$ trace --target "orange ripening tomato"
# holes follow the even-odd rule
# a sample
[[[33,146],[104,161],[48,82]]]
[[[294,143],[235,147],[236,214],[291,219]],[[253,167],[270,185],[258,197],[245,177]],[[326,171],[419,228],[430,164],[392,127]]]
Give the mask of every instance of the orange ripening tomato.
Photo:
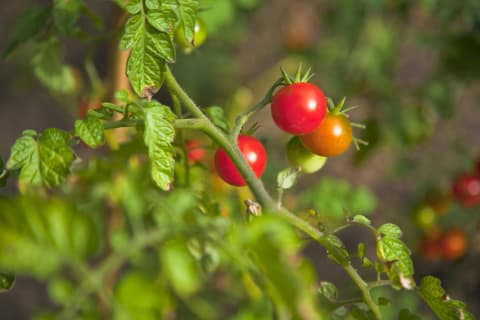
[[[338,114],[328,113],[317,128],[312,133],[300,136],[300,139],[303,145],[310,151],[318,155],[326,157],[330,157],[339,155],[343,153],[348,149],[353,137],[352,127],[348,119],[343,114]]]
[[[462,256],[463,256],[467,248],[468,241],[466,235],[464,231],[460,229],[452,229],[444,234],[441,241],[443,257],[449,260],[456,260]]]

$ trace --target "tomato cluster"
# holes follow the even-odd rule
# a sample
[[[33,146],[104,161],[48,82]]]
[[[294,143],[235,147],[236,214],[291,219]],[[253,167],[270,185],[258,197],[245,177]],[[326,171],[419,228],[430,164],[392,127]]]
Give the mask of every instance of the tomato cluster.
[[[303,82],[298,82],[287,85],[281,89],[273,96],[271,106],[271,115],[276,125],[282,130],[299,137],[292,138],[287,145],[287,158],[291,166],[299,167],[305,173],[312,173],[322,168],[327,158],[339,155],[345,152],[351,143],[353,138],[352,126],[342,110],[343,102],[338,106],[328,110],[325,96],[321,89],[311,83]]]
[[[455,214],[455,212],[449,213],[453,203],[457,203],[460,207],[471,207],[480,205],[480,159],[475,164],[475,169],[471,172],[464,173],[458,176],[453,182],[450,190],[437,191],[428,193],[420,205],[414,213],[414,223],[426,234],[421,241],[421,250],[424,256],[431,259],[443,258],[449,260],[455,260],[463,256],[467,248],[468,242],[468,238],[464,230],[457,226],[451,227],[446,232],[442,232],[437,220],[439,216],[450,214]]]
[[[292,83],[291,79],[286,77],[285,81],[289,83],[281,88],[273,95],[271,103],[271,115],[276,125],[282,130],[295,136],[288,142],[286,149],[287,158],[291,166],[298,167],[305,173],[312,173],[322,169],[328,157],[339,155],[346,151],[353,139],[352,126],[342,110],[344,100],[339,105],[328,110],[326,97],[320,88],[297,77],[296,82]],[[266,153],[261,143],[252,136],[240,135],[238,139],[238,147],[249,165],[258,178],[262,175],[266,165]],[[219,147],[215,154],[215,169],[224,181],[235,186],[242,186],[247,184],[225,151]]]
[[[457,228],[453,228],[445,232],[435,231],[430,234],[422,241],[421,250],[424,256],[429,259],[435,260],[442,258],[452,261],[459,259],[465,254],[468,244],[468,239],[466,233],[461,229]]]

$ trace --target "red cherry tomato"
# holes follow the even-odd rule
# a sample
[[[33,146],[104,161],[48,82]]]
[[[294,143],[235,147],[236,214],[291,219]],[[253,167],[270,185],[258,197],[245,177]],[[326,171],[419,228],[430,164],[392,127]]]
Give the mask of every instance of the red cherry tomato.
[[[455,181],[452,189],[455,199],[461,204],[465,206],[470,207],[480,204],[480,176],[466,174],[461,176]]]
[[[316,129],[324,118],[326,113],[326,99],[322,91],[314,85],[309,83],[296,83],[286,86],[281,89],[273,96],[271,106],[271,113],[274,121],[279,128],[291,134],[300,135],[310,133]]]
[[[439,238],[427,237],[422,240],[421,247],[421,251],[425,258],[432,260],[436,260],[442,257],[442,243]]]
[[[467,246],[467,238],[464,231],[460,229],[453,229],[444,234],[441,241],[443,257],[449,260],[455,260],[461,257],[465,253]]]
[[[187,152],[187,159],[190,164],[200,163],[204,161],[206,156],[207,152],[204,148],[200,147],[202,146],[202,142],[198,140],[187,140],[185,143],[186,148]]]
[[[339,155],[345,152],[351,143],[353,135],[351,124],[345,116],[341,114],[328,113],[320,124],[312,133],[300,136],[300,139],[303,145],[309,150],[314,153],[325,157],[329,157]]]
[[[246,161],[257,177],[261,177],[265,169],[267,156],[263,145],[254,137],[246,135],[240,135],[237,140],[238,147],[240,150]],[[235,186],[243,186],[247,184],[233,162],[227,154],[222,148],[218,148],[214,157],[215,168],[220,177],[226,182]]]

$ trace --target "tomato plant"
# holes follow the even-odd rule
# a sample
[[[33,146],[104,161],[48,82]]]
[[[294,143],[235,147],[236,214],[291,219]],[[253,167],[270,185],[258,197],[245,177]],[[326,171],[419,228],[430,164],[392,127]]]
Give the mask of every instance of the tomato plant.
[[[461,204],[465,206],[474,206],[480,203],[480,179],[477,175],[465,174],[456,179],[453,184],[452,189],[453,194],[456,200]]]
[[[271,112],[273,119],[278,127],[286,132],[296,135],[300,135],[309,133],[315,130],[322,121],[326,113],[326,99],[322,91],[316,86],[310,83],[302,83],[290,84],[278,90],[273,97],[271,105]]]
[[[299,140],[298,136],[293,136],[288,142],[286,148],[286,153],[289,164],[294,167],[300,167],[301,171],[308,174],[313,173],[321,169],[325,164],[328,158],[314,154],[306,149]]]
[[[154,1],[150,0],[113,1],[121,12],[117,23],[105,24],[85,0],[72,0],[33,5],[18,20],[3,56],[15,56],[28,63],[34,77],[71,110],[69,102],[78,98],[74,73],[63,54],[64,44],[77,41],[86,48],[82,73],[88,75],[89,97],[104,101],[63,129],[24,130],[12,145],[6,164],[0,159],[0,185],[8,185],[8,191],[0,197],[0,292],[14,290],[15,276],[35,278],[45,284],[49,299],[45,312],[31,318],[90,319],[358,319],[416,319],[415,311],[423,317],[424,309],[401,305],[384,291],[420,298],[441,319],[474,319],[461,301],[446,298],[440,280],[429,275],[417,280],[410,251],[397,224],[386,222],[379,224],[362,214],[375,211],[376,199],[368,188],[329,177],[305,177],[298,168],[310,173],[323,166],[327,157],[343,153],[354,139],[351,128],[359,125],[349,121],[342,107],[345,99],[327,113],[324,92],[309,82],[310,72],[302,76],[300,66],[292,77],[282,67],[259,102],[250,106],[253,95],[236,94],[235,99],[207,94],[202,99],[188,90],[188,81],[202,74],[200,86],[209,87],[213,77],[223,84],[238,79],[219,75],[218,69],[233,69],[220,54],[208,53],[209,45],[198,49],[198,55],[182,55],[173,44],[175,38],[190,50],[206,39],[201,32],[200,11],[220,39],[232,41],[228,35],[242,30],[223,28],[224,11],[235,17],[234,7],[246,12],[256,6],[257,1],[211,0]],[[282,169],[283,161],[268,160],[263,144],[250,134],[261,127],[263,119],[249,127],[247,122],[269,105],[277,127],[296,135],[287,146],[287,154],[292,165]],[[242,188],[218,187],[218,179],[209,167],[187,163],[204,160],[201,145],[184,139],[198,135],[216,147],[214,169],[225,182]],[[106,60],[113,62],[112,72],[99,73],[91,58],[104,52],[104,41],[115,48]],[[325,273],[316,273],[314,263],[329,259],[328,268],[337,268],[345,286],[337,288]],[[380,41],[367,49],[390,52],[388,29],[378,22],[368,22],[369,29],[382,31]],[[322,155],[312,155],[305,140],[325,130],[325,139],[312,139],[312,147],[324,142]],[[360,68],[372,63],[381,67],[387,59],[375,59],[361,51]],[[421,136],[416,127],[423,119],[402,122],[411,137]],[[379,37],[353,34],[359,47]],[[458,235],[456,241],[442,240],[442,250],[461,247]],[[321,247],[314,259],[303,249],[309,246]],[[344,74],[331,71],[325,81],[333,82]],[[101,153],[77,148],[80,141],[93,149],[102,147]],[[338,50],[332,56],[343,62],[348,50]],[[189,70],[183,81],[174,62]],[[380,97],[389,92],[376,92],[369,81],[364,88]],[[267,144],[272,155],[275,160],[275,144]],[[369,240],[347,237],[359,233]]]
[[[245,135],[239,135],[237,142],[239,150],[256,177],[261,177],[266,167],[267,159],[267,154],[261,142],[251,136]],[[243,186],[247,184],[242,175],[224,149],[220,148],[215,152],[214,159],[215,167],[216,171],[223,180],[228,183],[235,186]]]

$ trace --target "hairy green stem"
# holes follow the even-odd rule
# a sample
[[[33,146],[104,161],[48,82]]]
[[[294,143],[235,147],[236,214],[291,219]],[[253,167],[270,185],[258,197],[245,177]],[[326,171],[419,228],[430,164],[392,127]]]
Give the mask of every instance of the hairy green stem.
[[[368,283],[368,288],[370,289],[383,286],[391,286],[392,284],[393,283],[389,280],[376,280],[378,281],[373,281]]]
[[[275,203],[265,189],[262,182],[255,175],[249,166],[238,148],[236,141],[232,141],[227,135],[212,123],[209,119],[181,87],[176,80],[167,66],[166,77],[167,85],[180,100],[185,108],[198,118],[198,120],[203,120],[203,131],[208,135],[216,142],[220,145],[232,160],[242,175],[259,203],[265,208],[277,208]]]
[[[363,298],[365,302],[369,307],[377,319],[382,319],[382,316],[379,309],[378,305],[374,301],[367,283],[362,279],[356,270],[352,265],[349,264],[344,268],[347,273],[359,288],[361,291]]]
[[[235,122],[235,125],[232,131],[231,136],[233,140],[236,140],[243,127],[248,120],[252,116],[261,109],[270,103],[271,103],[272,99],[273,93],[278,86],[282,85],[283,81],[283,78],[280,78],[274,83],[262,100],[253,107],[248,111],[238,116]]]

